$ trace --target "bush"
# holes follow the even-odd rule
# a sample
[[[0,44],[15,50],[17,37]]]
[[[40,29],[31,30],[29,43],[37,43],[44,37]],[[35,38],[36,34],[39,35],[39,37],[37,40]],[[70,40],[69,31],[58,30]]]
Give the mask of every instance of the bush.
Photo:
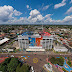
[[[68,58],[67,64],[71,67],[72,66],[71,61],[71,60],[68,56],[67,60]]]
[[[50,58],[50,60],[52,64],[56,64],[56,60],[55,57],[51,57],[53,58]]]
[[[61,66],[63,66],[64,62],[64,61],[63,57],[59,57],[61,58],[56,58],[57,64]]]
[[[67,61],[67,64],[71,67],[72,66],[71,61]]]
[[[64,58],[63,57],[57,58],[53,57],[51,58],[50,59],[51,63],[53,64],[57,64],[61,66],[63,66],[64,62]]]

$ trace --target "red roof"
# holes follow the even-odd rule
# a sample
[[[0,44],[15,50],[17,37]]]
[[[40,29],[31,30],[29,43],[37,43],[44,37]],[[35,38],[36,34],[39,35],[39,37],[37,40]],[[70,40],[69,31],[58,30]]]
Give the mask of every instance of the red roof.
[[[47,32],[44,32],[44,36],[49,36],[47,37],[51,36],[51,34]]]
[[[65,40],[62,38],[60,38],[60,40]]]

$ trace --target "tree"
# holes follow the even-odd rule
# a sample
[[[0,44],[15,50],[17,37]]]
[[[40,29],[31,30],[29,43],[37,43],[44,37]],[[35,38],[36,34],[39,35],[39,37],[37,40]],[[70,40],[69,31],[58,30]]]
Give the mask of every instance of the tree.
[[[62,57],[56,59],[58,65],[63,66],[64,62],[64,58]]]
[[[7,71],[7,64],[6,66],[3,62],[0,66],[0,71],[5,72]]]
[[[55,57],[53,57],[50,59],[51,63],[55,64],[56,62],[56,61]]]
[[[20,72],[20,65],[22,64],[19,64],[16,69],[16,72]]]
[[[18,58],[12,58],[9,64],[8,65],[8,71],[11,72],[15,72],[16,68],[18,64]]]
[[[5,59],[5,60],[0,66],[0,71],[5,72],[7,71],[7,64],[10,62],[11,58],[9,58]]]
[[[6,60],[2,63],[8,64],[10,62],[11,58],[9,58],[5,59]]]
[[[19,64],[16,69],[16,72],[29,72],[29,65],[23,64],[20,68],[20,64]]]
[[[64,62],[64,58],[63,57],[57,58],[53,57],[51,58],[50,59],[51,63],[53,64],[57,64],[61,66],[63,66]]]

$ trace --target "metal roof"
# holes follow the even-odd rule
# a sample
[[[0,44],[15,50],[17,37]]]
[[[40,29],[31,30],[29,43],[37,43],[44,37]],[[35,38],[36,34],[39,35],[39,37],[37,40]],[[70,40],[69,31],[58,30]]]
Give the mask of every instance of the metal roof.
[[[9,40],[9,38],[5,38],[1,40],[0,41],[0,45],[4,43]]]

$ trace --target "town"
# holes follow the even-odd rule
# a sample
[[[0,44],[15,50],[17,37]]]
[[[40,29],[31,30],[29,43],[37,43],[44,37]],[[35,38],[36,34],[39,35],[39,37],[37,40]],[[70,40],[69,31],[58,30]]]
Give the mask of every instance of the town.
[[[0,0],[0,72],[72,72],[72,0]]]
[[[8,70],[9,72],[19,72],[19,70],[22,71],[20,70],[22,69],[24,65],[22,64],[25,64],[25,68],[27,65],[27,68],[23,70],[25,71],[23,72],[49,72],[47,71],[52,72],[63,72],[63,71],[67,72],[71,72],[72,70],[72,26],[70,25],[0,25],[0,61],[1,65],[0,67],[0,71],[5,72]],[[17,61],[18,61],[18,63],[14,63],[15,67],[16,68],[11,67],[9,68],[11,61],[13,62],[14,60]],[[8,69],[6,67],[2,68],[3,66],[4,63],[8,68]],[[22,63],[21,67],[18,66]],[[21,68],[18,70],[18,67]],[[9,69],[12,68],[12,70]]]

